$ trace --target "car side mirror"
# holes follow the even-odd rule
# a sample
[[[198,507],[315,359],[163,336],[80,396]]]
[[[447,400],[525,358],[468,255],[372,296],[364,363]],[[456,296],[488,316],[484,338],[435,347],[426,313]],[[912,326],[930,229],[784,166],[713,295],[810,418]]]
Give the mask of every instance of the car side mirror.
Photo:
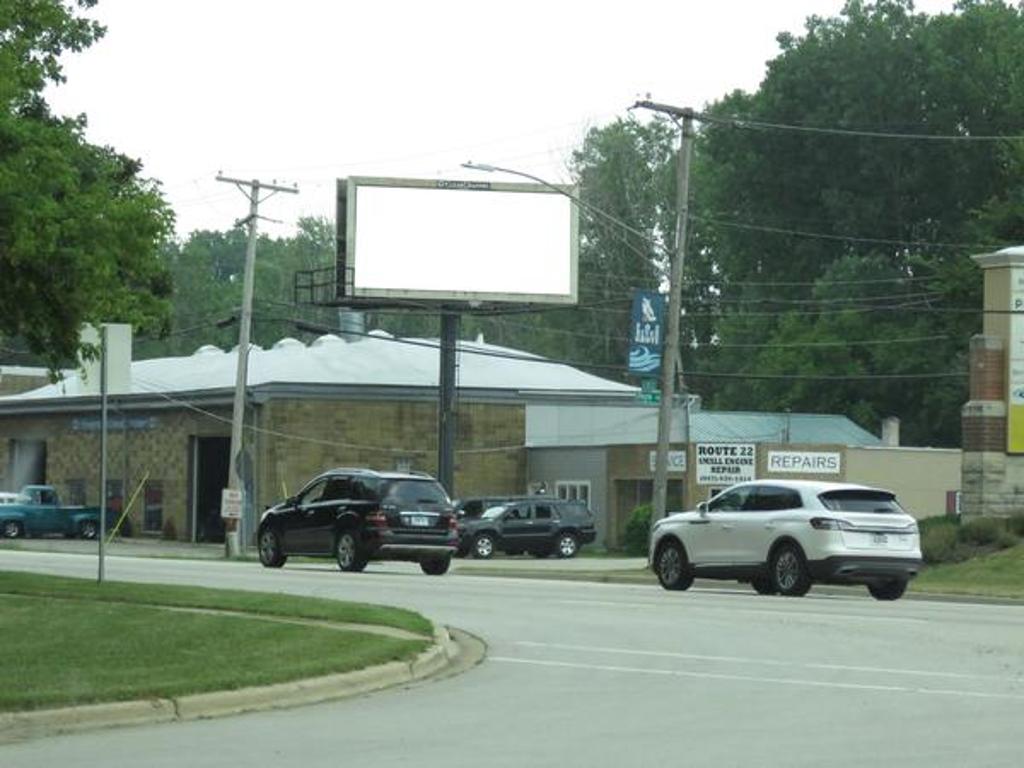
[[[707,501],[700,501],[697,505],[697,511],[702,517],[706,517],[709,511],[709,506]]]

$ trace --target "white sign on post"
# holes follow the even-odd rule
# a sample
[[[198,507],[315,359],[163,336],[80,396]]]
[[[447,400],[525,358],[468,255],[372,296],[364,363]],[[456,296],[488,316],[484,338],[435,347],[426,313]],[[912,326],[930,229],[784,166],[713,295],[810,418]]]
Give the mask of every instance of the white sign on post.
[[[686,451],[669,451],[667,458],[667,468],[668,472],[684,473],[686,470]],[[657,451],[649,451],[649,465],[651,474],[656,471],[656,463]]]
[[[221,517],[224,519],[242,519],[243,492],[240,490],[226,488],[222,490],[221,509]]]
[[[721,443],[717,444],[697,444],[696,479],[698,484],[703,485],[726,486],[734,483],[754,480],[756,473],[756,453],[754,444],[736,444]]]

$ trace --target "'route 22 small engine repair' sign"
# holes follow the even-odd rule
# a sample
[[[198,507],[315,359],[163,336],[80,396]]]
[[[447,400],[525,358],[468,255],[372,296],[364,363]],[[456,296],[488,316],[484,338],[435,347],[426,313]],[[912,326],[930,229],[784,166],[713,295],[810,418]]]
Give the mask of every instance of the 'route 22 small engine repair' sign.
[[[740,482],[754,480],[756,473],[756,453],[754,444],[709,443],[697,445],[696,462],[696,475],[697,483],[703,485],[725,486]]]

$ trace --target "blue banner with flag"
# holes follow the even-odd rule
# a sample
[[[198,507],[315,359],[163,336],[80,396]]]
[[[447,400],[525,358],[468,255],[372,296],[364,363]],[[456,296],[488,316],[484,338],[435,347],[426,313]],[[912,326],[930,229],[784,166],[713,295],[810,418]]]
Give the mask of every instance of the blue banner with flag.
[[[638,291],[634,292],[631,318],[628,371],[632,374],[647,376],[659,374],[661,367],[661,357],[664,335],[665,303],[665,295],[652,291]]]

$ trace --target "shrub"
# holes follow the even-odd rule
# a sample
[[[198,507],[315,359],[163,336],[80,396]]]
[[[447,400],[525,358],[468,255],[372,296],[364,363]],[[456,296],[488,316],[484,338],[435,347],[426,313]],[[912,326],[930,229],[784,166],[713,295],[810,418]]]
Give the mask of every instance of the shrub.
[[[991,517],[977,517],[961,524],[959,531],[959,540],[966,544],[978,546],[991,546],[999,549],[1011,547],[1016,543],[1016,537],[1008,531],[1003,519]]]
[[[929,564],[953,562],[963,559],[958,546],[958,527],[955,520],[946,520],[942,518],[934,518],[943,522],[930,522],[926,525],[921,525],[921,548],[924,561]]]
[[[1024,537],[1024,514],[1017,514],[1007,518],[1007,527],[1009,531],[1018,537]]]
[[[631,514],[624,531],[623,543],[627,554],[635,556],[642,556],[647,554],[652,508],[649,503],[635,508]]]
[[[168,518],[164,521],[162,529],[162,538],[166,540],[177,540],[177,534],[176,527],[173,520]]]

